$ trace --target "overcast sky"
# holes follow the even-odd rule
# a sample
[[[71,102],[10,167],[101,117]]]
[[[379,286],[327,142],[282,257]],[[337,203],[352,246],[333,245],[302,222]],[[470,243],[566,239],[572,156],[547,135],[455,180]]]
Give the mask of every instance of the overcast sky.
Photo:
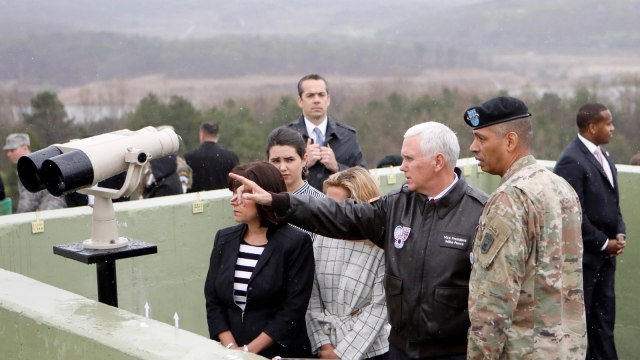
[[[184,0],[180,1],[158,0],[120,0],[98,1],[74,0],[0,0],[0,33],[15,35],[56,31],[80,30],[125,32],[133,34],[179,39],[208,37],[223,34],[242,34],[281,35],[317,33],[342,34],[353,36],[370,36],[380,29],[384,29],[421,14],[430,14],[461,5],[482,2],[487,0],[328,0],[320,4],[301,0],[272,1],[256,0]]]

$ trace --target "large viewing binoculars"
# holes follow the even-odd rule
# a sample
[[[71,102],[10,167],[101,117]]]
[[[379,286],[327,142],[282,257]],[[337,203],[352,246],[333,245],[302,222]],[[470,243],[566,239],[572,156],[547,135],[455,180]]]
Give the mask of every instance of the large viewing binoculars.
[[[172,130],[167,128],[159,130],[153,127],[146,127],[137,131],[133,131],[125,129],[82,139],[74,140],[64,144],[56,144],[21,157],[17,164],[19,179],[27,190],[31,192],[36,192],[46,188],[52,195],[58,196],[81,189],[94,186],[99,182],[127,170],[130,164],[142,165],[152,158],[158,158],[178,152],[181,138]]]

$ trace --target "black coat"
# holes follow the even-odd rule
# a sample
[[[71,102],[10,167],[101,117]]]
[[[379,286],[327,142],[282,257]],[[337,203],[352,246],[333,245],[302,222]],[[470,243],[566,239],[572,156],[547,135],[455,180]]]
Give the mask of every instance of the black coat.
[[[355,129],[344,124],[337,122],[330,117],[327,117],[327,127],[325,135],[325,143],[329,145],[333,151],[339,166],[339,172],[351,167],[358,166],[366,168],[366,162],[363,157],[357,138],[357,133]],[[309,174],[307,179],[311,186],[321,191],[323,190],[323,181],[327,179],[332,173],[321,162],[317,162],[314,166],[308,169]],[[287,125],[287,126],[296,130],[301,134],[306,142],[309,137],[304,120],[304,116],[300,116],[299,119]]]
[[[238,157],[232,152],[221,148],[217,143],[208,141],[203,143],[195,150],[185,154],[185,160],[192,170],[192,177],[193,181],[189,192],[196,192],[209,190],[222,189],[227,187],[227,176],[231,169],[239,163]]]
[[[408,190],[406,185],[370,203],[356,203],[351,200],[339,203],[329,199],[321,199],[285,193],[274,195],[271,209],[279,215],[281,220],[326,236],[342,239],[368,239],[385,249],[385,289],[391,330],[390,343],[405,353],[417,357],[425,357],[464,354],[467,347],[467,332],[470,325],[467,304],[469,291],[468,286],[471,269],[469,257],[476,228],[485,203],[488,198],[486,194],[469,186],[461,177],[456,184],[435,204],[430,203],[427,196]]]
[[[5,196],[5,190],[3,181],[1,177],[0,178],[0,200],[4,200]]]
[[[264,331],[275,341],[272,346],[259,354],[270,359],[277,355],[285,357],[309,357],[311,353],[305,325],[305,316],[313,284],[314,262],[312,243],[308,234],[289,225],[281,225],[270,229],[267,234],[268,242],[252,274],[248,285],[246,306],[244,313],[235,303],[233,297],[234,270],[243,236],[247,229],[245,223],[220,230],[216,235],[205,285],[205,294],[208,326],[211,339],[219,340],[217,335],[223,331],[230,330],[240,346],[247,344]]]
[[[152,160],[150,163],[154,179],[153,183],[146,187],[143,196],[146,198],[150,198],[182,194],[183,192],[182,185],[178,174],[177,173],[177,166],[176,157],[172,155]]]

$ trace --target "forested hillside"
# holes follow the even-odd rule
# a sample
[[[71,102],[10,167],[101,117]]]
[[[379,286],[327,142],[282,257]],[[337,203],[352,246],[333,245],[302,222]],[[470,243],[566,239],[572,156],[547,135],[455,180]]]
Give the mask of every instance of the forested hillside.
[[[393,37],[416,40],[424,38],[426,33],[430,44],[446,45],[482,51],[523,52],[531,51],[536,52],[592,53],[624,50],[637,53],[640,48],[640,28],[636,19],[640,11],[640,0],[610,0],[605,2],[598,0],[553,0],[519,1],[491,0],[460,7],[422,19],[416,18],[394,27]]]
[[[231,36],[201,40],[175,41],[100,33],[72,33],[68,34],[54,34],[20,37],[0,38],[0,53],[3,59],[0,63],[0,82],[12,81],[24,84],[50,84],[58,86],[66,86],[96,81],[137,77],[153,74],[161,74],[176,78],[214,78],[237,77],[255,74],[267,75],[299,74],[313,71],[321,73],[344,74],[359,76],[413,76],[428,68],[486,67],[487,61],[474,51],[456,50],[440,46],[432,47],[411,43],[401,43],[389,41],[361,40],[346,38],[322,39],[312,42],[302,39],[277,37],[273,38]]]
[[[133,112],[122,118],[109,118],[96,122],[73,125],[57,95],[51,92],[41,92],[31,100],[32,112],[23,114],[23,120],[7,125],[0,132],[0,138],[13,131],[29,131],[35,149],[81,137],[124,128],[137,129],[147,126],[172,125],[183,140],[182,153],[198,147],[198,126],[205,121],[220,123],[222,145],[236,152],[243,162],[264,158],[265,137],[273,129],[294,120],[301,113],[294,96],[283,96],[275,103],[267,102],[259,95],[241,100],[228,99],[220,106],[198,109],[189,100],[179,96],[173,96],[166,102],[154,94],[150,94],[141,100]],[[468,150],[472,137],[471,131],[461,119],[466,108],[498,95],[510,95],[506,92],[484,93],[480,94],[456,89],[445,88],[439,91],[410,96],[394,92],[386,96],[373,97],[360,95],[350,95],[349,100],[329,109],[331,116],[356,128],[365,158],[372,168],[385,155],[399,152],[404,131],[412,125],[426,121],[441,121],[458,133],[462,149],[461,157],[473,156]],[[614,140],[608,147],[619,163],[626,163],[631,156],[640,150],[636,135],[640,133],[640,78],[619,83],[620,94],[615,101],[595,88],[580,88],[567,97],[549,91],[541,95],[526,93],[518,96],[525,100],[534,116],[535,139],[534,144],[535,154],[541,159],[554,160],[562,149],[576,133],[575,113],[582,104],[589,102],[603,102],[612,110],[616,128]]]
[[[637,15],[640,11],[640,0],[612,0],[605,2],[595,0],[539,1],[458,0],[450,2],[403,0],[395,2],[371,1],[364,6],[356,1],[346,1],[341,4],[325,4],[319,9],[301,3],[267,4],[256,0],[242,2],[202,1],[167,2],[159,6],[146,6],[141,2],[116,1],[109,4],[71,0],[52,3],[33,0],[4,4],[0,20],[0,82],[14,82],[18,84],[64,86],[158,74],[170,77],[199,78],[239,77],[253,74],[276,75],[315,72],[336,75],[413,76],[427,69],[452,68],[491,68],[495,54],[557,53],[575,55],[639,54],[640,36]],[[176,29],[171,36],[166,29]]]

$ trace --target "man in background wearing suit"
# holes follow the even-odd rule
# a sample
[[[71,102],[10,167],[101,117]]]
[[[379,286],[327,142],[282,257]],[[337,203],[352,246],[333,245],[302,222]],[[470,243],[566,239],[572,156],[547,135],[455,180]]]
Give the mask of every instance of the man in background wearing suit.
[[[287,126],[301,133],[307,144],[307,161],[306,165],[309,171],[307,179],[311,186],[321,191],[323,190],[323,182],[332,174],[354,166],[367,167],[357,140],[357,134],[355,129],[344,124],[337,122],[326,114],[330,103],[329,89],[326,81],[322,76],[315,74],[309,74],[298,81],[298,104],[302,110],[302,116]]]
[[[583,265],[585,302],[587,321],[588,343],[587,359],[618,359],[614,342],[615,306],[614,280],[615,276],[615,257],[623,253],[626,242],[625,227],[620,210],[616,167],[608,152],[600,146],[610,142],[614,128],[612,114],[603,104],[584,104],[579,110],[576,118],[579,134],[564,150],[557,161],[554,171],[568,181],[578,194],[583,211],[582,224],[582,234],[584,246]]]
[[[210,190],[222,189],[227,187],[227,176],[233,167],[239,164],[239,160],[236,154],[220,147],[217,143],[219,136],[219,128],[217,124],[211,123],[204,123],[200,126],[199,139],[201,145],[195,150],[185,154],[185,160],[192,170],[193,183],[189,192],[196,192]]]

